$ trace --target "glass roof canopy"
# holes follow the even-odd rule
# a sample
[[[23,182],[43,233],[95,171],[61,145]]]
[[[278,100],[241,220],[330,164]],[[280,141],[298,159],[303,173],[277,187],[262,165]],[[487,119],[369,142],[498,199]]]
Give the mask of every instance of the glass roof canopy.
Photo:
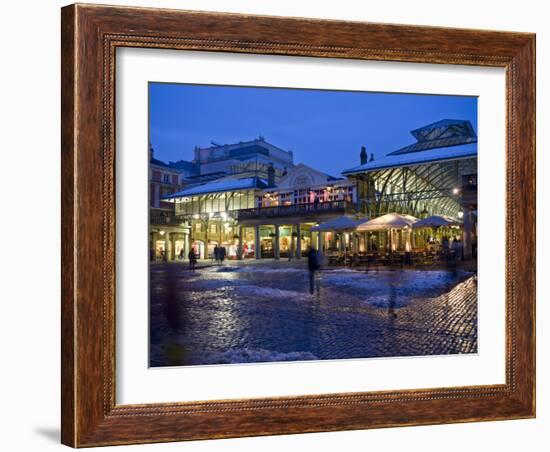
[[[359,194],[362,207],[370,218],[391,212],[404,213],[416,216],[437,215],[445,215],[457,218],[461,209],[462,176],[477,174],[477,137],[469,121],[453,120],[442,120],[411,132],[418,142],[388,154],[385,157],[367,162],[357,167],[347,170],[342,174],[364,181],[363,188]]]

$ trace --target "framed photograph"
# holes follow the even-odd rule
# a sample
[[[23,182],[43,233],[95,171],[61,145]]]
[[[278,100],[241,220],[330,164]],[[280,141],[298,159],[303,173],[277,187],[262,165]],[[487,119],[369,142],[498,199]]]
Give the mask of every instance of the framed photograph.
[[[535,417],[535,38],[534,34],[75,4],[62,8],[62,443],[79,447],[526,418]]]

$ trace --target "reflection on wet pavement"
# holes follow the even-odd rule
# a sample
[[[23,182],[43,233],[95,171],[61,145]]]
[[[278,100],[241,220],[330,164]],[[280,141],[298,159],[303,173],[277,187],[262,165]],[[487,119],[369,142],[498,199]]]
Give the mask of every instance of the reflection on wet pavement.
[[[151,266],[150,323],[150,366],[165,366],[278,361],[433,355],[477,352],[477,279],[474,274],[461,271],[431,270],[390,270],[365,272],[345,269],[318,271],[314,294],[309,294],[309,274],[305,269],[272,265],[254,266],[213,266],[192,272],[179,265],[159,264]]]

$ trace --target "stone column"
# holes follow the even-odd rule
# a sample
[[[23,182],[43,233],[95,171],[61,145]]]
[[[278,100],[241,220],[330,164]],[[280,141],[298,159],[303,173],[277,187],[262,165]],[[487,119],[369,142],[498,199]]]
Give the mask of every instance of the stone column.
[[[463,240],[464,258],[465,260],[472,259],[473,254],[472,253],[473,231],[473,227],[471,209],[468,207],[464,207],[463,214]]]
[[[188,230],[187,229],[184,233],[184,260],[188,259],[188,257],[190,249],[190,235]]]
[[[357,234],[358,233],[352,232],[349,234],[353,234],[353,239],[352,241],[353,245],[353,249],[352,253],[356,255],[359,251],[359,242]]]
[[[158,235],[158,233],[156,232],[152,232],[151,235],[150,253],[150,257],[151,261],[155,261],[156,259],[156,243]]]
[[[170,233],[170,246],[171,244],[169,258],[171,260],[175,260],[176,258],[176,253],[175,255],[176,249],[175,251],[176,245],[176,233]]]
[[[331,231],[330,248],[334,249],[336,246],[336,233],[335,231]]]
[[[255,258],[257,259],[261,259],[260,239],[260,226],[256,224],[255,229],[255,240],[254,244]]]
[[[171,235],[167,232],[165,232],[164,235],[164,249],[165,259],[167,262],[170,258],[169,253],[169,235]]]
[[[299,259],[302,257],[301,235],[301,230],[299,222],[296,226],[297,239],[296,254],[296,258]]]
[[[237,259],[242,260],[243,258],[243,228],[242,226],[238,226],[238,233],[239,239],[238,237]]]
[[[275,231],[274,244],[273,248],[274,252],[274,257],[276,260],[280,259],[280,234],[279,227],[278,225],[274,225]]]

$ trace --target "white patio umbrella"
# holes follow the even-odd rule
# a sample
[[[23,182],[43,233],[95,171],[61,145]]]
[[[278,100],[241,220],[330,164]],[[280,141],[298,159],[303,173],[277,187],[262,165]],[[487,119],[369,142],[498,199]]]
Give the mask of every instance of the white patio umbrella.
[[[380,231],[392,229],[402,229],[410,227],[418,221],[418,219],[410,215],[394,213],[390,213],[385,215],[384,215],[365,222],[357,226],[357,231]]]
[[[346,215],[334,218],[327,221],[311,228],[311,231],[318,232],[337,231],[335,232],[353,230],[359,225],[366,222],[369,219],[365,218],[361,219],[356,219],[349,216]]]
[[[455,226],[461,224],[456,220],[447,216],[442,216],[434,215],[418,221],[414,223],[412,227],[416,229],[423,228],[431,228],[444,227]]]
[[[389,231],[390,248],[394,250],[393,230],[398,229],[405,229],[408,233],[406,237],[406,249],[410,250],[411,246],[410,241],[410,230],[412,225],[416,223],[418,219],[410,215],[394,213],[390,213],[385,215],[378,217],[361,224],[357,227],[357,231],[361,232],[370,231]]]
[[[358,219],[345,215],[339,217],[333,218],[325,222],[311,228],[312,232],[319,232],[318,241],[318,248],[321,249],[321,233],[330,231],[337,232],[346,232],[355,230],[358,225],[367,221],[367,218]],[[340,240],[340,245],[342,251],[344,248],[344,241]],[[358,246],[354,240],[354,247]]]

